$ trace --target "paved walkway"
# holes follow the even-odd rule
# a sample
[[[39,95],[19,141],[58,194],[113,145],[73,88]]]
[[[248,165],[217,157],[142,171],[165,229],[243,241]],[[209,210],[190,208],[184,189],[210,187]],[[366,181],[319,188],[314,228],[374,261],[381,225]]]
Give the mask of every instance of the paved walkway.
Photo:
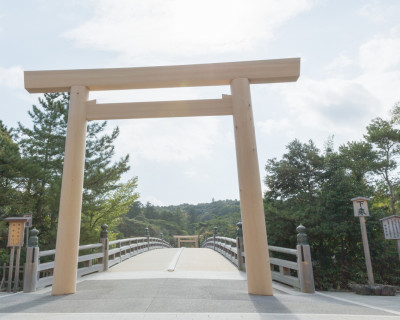
[[[314,319],[362,319],[366,320],[393,319],[400,319],[400,296],[390,297],[372,297],[360,296],[350,293],[318,293],[314,295],[304,294],[291,290],[284,286],[274,284],[274,296],[270,297],[248,295],[245,274],[239,271],[226,259],[209,249],[186,249],[182,250],[172,272],[167,271],[180,249],[164,249],[147,252],[111,268],[109,272],[96,274],[83,278],[77,285],[77,294],[52,297],[49,289],[27,294],[20,293],[12,295],[0,296],[0,319],[55,319],[59,320],[92,319],[149,319],[264,319],[268,320],[283,319],[293,320]]]

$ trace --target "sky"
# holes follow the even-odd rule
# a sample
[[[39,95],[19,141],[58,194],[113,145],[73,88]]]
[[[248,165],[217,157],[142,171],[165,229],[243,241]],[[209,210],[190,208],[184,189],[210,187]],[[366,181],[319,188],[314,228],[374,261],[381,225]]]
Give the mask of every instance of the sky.
[[[311,139],[322,151],[327,140],[333,136],[336,149],[345,142],[362,140],[369,122],[376,117],[389,118],[391,108],[400,98],[400,2],[396,0],[201,0],[16,0],[12,1],[0,0],[0,119],[9,127],[16,127],[18,122],[30,127],[31,122],[27,112],[38,102],[39,94],[30,94],[24,89],[23,71],[157,66],[259,60],[301,57],[300,77],[297,82],[252,85],[251,89],[261,181],[265,178],[265,165],[268,159],[281,158],[288,143],[295,139],[305,142]],[[108,121],[108,131],[118,125],[121,133],[116,142],[116,159],[130,153],[130,171],[123,176],[124,181],[137,175],[140,201],[161,205],[209,202],[213,200],[239,199],[232,116],[210,117],[122,120]],[[230,94],[229,86],[98,92],[90,92],[90,99],[97,99],[98,103],[115,102],[182,100],[220,98],[222,94]]]

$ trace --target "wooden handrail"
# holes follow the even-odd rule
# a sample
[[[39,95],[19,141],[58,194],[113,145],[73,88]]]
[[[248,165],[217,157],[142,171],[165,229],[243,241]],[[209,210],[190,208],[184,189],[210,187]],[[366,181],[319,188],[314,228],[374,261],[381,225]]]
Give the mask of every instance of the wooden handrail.
[[[120,239],[108,242],[108,239],[99,243],[85,245],[79,246],[79,251],[88,250],[93,252],[78,256],[78,278],[91,273],[104,271],[113,266],[129,258],[146,251],[161,248],[167,248],[172,246],[163,239],[152,237],[138,237],[134,238]],[[53,249],[40,252],[39,247],[28,247],[27,260],[27,269],[32,270],[24,275],[24,288],[24,292],[30,292],[34,291],[38,288],[44,287],[52,284],[54,265],[54,261],[49,261],[41,264],[39,258],[54,256],[57,250]]]
[[[268,248],[270,252],[276,252],[288,255],[296,256],[297,261],[293,261],[272,257],[270,259],[271,271],[272,279],[276,281],[281,282],[301,290],[302,292],[313,293],[314,289],[313,278],[311,288],[303,284],[305,275],[302,273],[304,269],[304,264],[312,266],[309,245],[307,244],[299,244],[296,249],[287,248],[275,246],[269,246]],[[215,250],[226,258],[237,267],[241,269],[241,264],[244,264],[245,252],[243,252],[237,248],[239,241],[243,241],[240,237],[236,239],[218,236],[213,236],[205,239],[202,245],[203,248],[209,248]],[[304,253],[303,256],[298,252],[304,252],[308,252],[307,257],[310,261],[303,261]],[[279,267],[279,272],[274,270],[275,266]],[[293,275],[297,273],[297,277]],[[312,270],[311,272],[311,278],[312,276]]]

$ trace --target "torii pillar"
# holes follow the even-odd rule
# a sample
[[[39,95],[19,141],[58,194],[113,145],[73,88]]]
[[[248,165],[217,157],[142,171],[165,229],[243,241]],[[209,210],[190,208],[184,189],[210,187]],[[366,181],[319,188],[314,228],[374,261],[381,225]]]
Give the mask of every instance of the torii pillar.
[[[297,81],[300,71],[300,58],[284,59],[176,66],[111,69],[32,71],[25,71],[25,87],[30,93],[71,92],[61,196],[52,295],[73,294],[76,290],[77,268],[84,170],[86,124],[88,120],[126,119],[174,117],[233,115],[235,138],[244,242],[246,258],[246,269],[249,293],[259,295],[273,295],[261,186],[249,84],[288,82]],[[132,89],[210,86],[231,85],[232,96],[224,96],[220,99],[177,101],[99,104],[94,101],[87,101],[89,91]]]

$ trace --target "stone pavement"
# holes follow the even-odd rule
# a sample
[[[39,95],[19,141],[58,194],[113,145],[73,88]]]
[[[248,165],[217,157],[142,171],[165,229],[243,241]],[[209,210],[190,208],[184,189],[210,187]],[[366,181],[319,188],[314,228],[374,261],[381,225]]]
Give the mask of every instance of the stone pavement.
[[[77,285],[77,293],[73,295],[59,296],[51,296],[50,288],[33,293],[27,294],[22,293],[0,296],[0,319],[55,319],[59,320],[92,319],[100,320],[105,319],[227,319],[286,319],[290,320],[317,319],[325,320],[330,319],[400,319],[400,296],[390,297],[372,297],[360,296],[350,293],[336,293],[324,292],[311,295],[298,292],[274,283],[274,297],[248,295],[245,276],[220,255],[208,249],[183,249],[174,272],[165,271],[170,261],[176,253],[177,249],[163,249],[145,253],[114,267],[109,272],[96,274],[83,278]],[[156,268],[158,251],[160,262]]]

